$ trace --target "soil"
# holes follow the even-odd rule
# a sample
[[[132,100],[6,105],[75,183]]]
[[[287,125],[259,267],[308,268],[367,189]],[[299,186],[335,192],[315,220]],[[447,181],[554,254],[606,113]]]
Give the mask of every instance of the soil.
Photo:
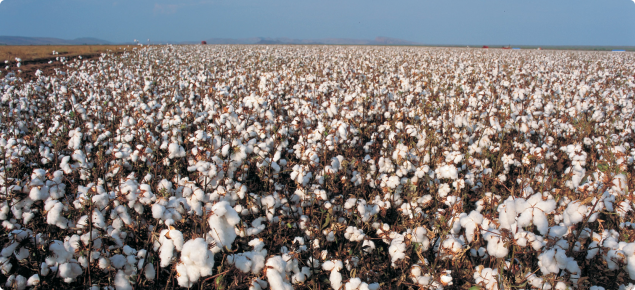
[[[18,69],[13,63],[7,71],[3,65],[0,69],[1,74],[0,78],[12,71],[16,73],[16,76],[20,78],[25,82],[37,80],[37,76],[35,74],[38,69],[42,71],[44,76],[50,76],[55,75],[55,69],[59,69],[66,70],[61,62],[54,57],[42,58],[23,61],[21,66]],[[96,59],[100,57],[102,53],[94,53],[81,55],[82,60]],[[69,62],[78,58],[80,56],[73,56],[71,57],[66,57]],[[112,52],[111,53],[119,54],[122,52]],[[52,60],[52,64],[48,62]],[[22,71],[18,72],[18,70]]]

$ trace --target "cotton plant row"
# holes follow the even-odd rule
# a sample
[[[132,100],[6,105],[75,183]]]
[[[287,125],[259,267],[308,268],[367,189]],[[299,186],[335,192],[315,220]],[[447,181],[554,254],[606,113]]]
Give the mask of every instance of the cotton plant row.
[[[95,289],[191,288],[308,289],[455,289],[467,286],[483,289],[635,289],[635,222],[633,215],[635,181],[634,58],[632,54],[379,47],[156,46],[135,48],[118,55],[104,53],[98,60],[62,59],[63,68],[27,83],[11,72],[0,81],[1,110],[0,135],[0,217],[4,233],[0,238],[0,285],[9,289],[80,287]]]

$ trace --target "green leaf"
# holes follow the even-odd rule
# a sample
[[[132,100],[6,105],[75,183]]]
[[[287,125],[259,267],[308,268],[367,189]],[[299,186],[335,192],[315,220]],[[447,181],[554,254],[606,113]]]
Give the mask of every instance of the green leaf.
[[[477,286],[473,286],[468,289],[470,290],[481,290],[482,288],[481,286],[475,285]]]
[[[327,216],[324,224],[322,225],[321,230],[325,229],[329,224],[330,222],[330,214],[327,214]]]

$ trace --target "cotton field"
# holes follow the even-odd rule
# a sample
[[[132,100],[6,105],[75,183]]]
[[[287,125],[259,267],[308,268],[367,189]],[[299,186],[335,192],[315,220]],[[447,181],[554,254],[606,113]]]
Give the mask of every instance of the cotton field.
[[[6,289],[206,289],[344,289],[348,290],[403,289],[635,289],[635,135],[635,55],[628,53],[423,48],[406,47],[268,46],[143,46],[91,60],[59,58],[60,66],[52,76],[38,72],[36,81],[25,82],[18,71],[1,75],[0,165],[0,286]]]

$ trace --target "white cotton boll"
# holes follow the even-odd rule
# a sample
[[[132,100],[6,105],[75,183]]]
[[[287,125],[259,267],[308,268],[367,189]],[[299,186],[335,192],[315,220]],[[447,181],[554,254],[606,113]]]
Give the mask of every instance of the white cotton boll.
[[[68,221],[62,214],[63,208],[64,210],[64,205],[60,202],[56,200],[47,200],[45,203],[45,208],[48,212],[47,217],[47,224],[55,225],[65,230],[68,226]]]
[[[538,265],[540,268],[543,275],[547,275],[550,273],[557,273],[560,269],[557,261],[555,257],[556,253],[557,252],[553,249],[544,252],[538,256],[539,262],[538,260]]]
[[[2,249],[1,253],[0,251],[0,256],[4,257],[8,257],[12,255],[15,250],[19,245],[19,243],[17,242],[13,242],[8,246]]]
[[[106,257],[100,257],[98,261],[98,265],[100,269],[105,270],[109,268],[110,264],[110,260],[105,258]]]
[[[176,143],[170,143],[168,147],[168,150],[169,154],[168,158],[172,159],[177,158],[184,157],[186,156],[186,152],[184,148],[178,144]]]
[[[286,275],[286,263],[281,256],[273,256],[266,261],[266,273],[267,281],[269,285],[272,290],[292,290],[293,286],[289,282]]]
[[[43,276],[47,276],[50,272],[50,270],[46,262],[42,262],[40,268],[40,274]],[[1,257],[0,260],[1,262]]]
[[[593,241],[593,242],[589,244],[587,254],[586,259],[591,259],[595,257],[599,251],[600,249],[600,247],[597,241]]]
[[[508,254],[509,250],[505,246],[505,242],[502,240],[502,236],[498,230],[491,229],[484,235],[484,239],[488,242],[487,250],[490,255],[497,258],[504,258]]]
[[[445,165],[435,170],[435,172],[439,177],[440,178],[457,179],[458,177],[458,172],[457,168],[453,165]]]
[[[21,261],[27,258],[28,258],[29,254],[29,250],[23,247],[22,247],[18,250],[20,251],[14,251],[14,255],[18,261]]]
[[[133,288],[127,276],[123,270],[119,270],[116,275],[115,278],[114,282],[115,288],[117,290],[132,290]]]
[[[69,283],[73,280],[66,280],[69,279],[74,279],[83,273],[83,271],[78,263],[70,262],[68,263],[64,263],[59,265],[58,271],[58,275],[62,278],[65,278],[65,282]]]
[[[441,283],[445,286],[453,285],[453,279],[451,275],[451,271],[449,270],[445,270],[445,274],[441,275],[440,278]]]
[[[547,218],[543,211],[537,210],[533,210],[533,215],[534,213],[533,219],[533,223],[542,235],[546,234],[549,228],[549,226]]]
[[[49,196],[49,188],[46,186],[43,186],[39,187],[32,187],[29,194],[29,198],[34,201],[39,200],[46,200]]]
[[[92,217],[92,224],[96,227],[101,229],[105,229],[106,227],[105,217],[103,215],[99,210],[95,209],[93,212]]]
[[[153,264],[151,263],[147,263],[144,268],[144,274],[147,280],[154,280],[156,276],[156,272]]]
[[[475,272],[473,276],[475,280],[475,283],[479,285],[483,285],[485,289],[490,290],[497,290],[499,289],[498,285],[499,275],[497,271],[490,268],[483,268],[483,266],[477,266]]]
[[[25,212],[22,214],[23,224],[26,225],[35,217],[35,214],[32,212]]]
[[[449,185],[445,183],[439,186],[439,190],[438,193],[441,198],[443,198],[447,196],[451,191],[451,189]]]
[[[12,283],[14,286],[16,290],[24,290],[27,286],[27,280],[24,276],[20,275],[17,275],[14,282]]]
[[[578,223],[582,221],[586,214],[587,210],[587,206],[582,205],[578,202],[577,201],[575,202],[569,203],[566,209],[563,214],[564,218],[564,224],[567,226],[571,226]]]
[[[345,238],[351,241],[356,242],[362,241],[364,239],[365,235],[361,229],[359,229],[356,227],[349,226],[346,230],[345,235],[344,233]]]
[[[329,278],[330,283],[333,289],[339,290],[341,288],[342,284],[342,276],[340,272],[335,270],[334,270],[332,271],[331,272]]]
[[[170,235],[169,236],[169,238],[172,240],[177,251],[181,251],[183,248],[184,241],[183,234],[179,231],[175,229],[171,229],[166,236]]]
[[[478,231],[478,226],[482,223],[483,219],[482,214],[477,211],[472,211],[469,215],[465,215],[461,217],[459,221],[461,226],[465,229],[466,237],[468,242],[473,242],[475,235]]]
[[[27,281],[27,286],[34,286],[38,285],[41,281],[40,282],[40,278],[38,274],[33,274]]]
[[[191,240],[184,244],[181,256],[181,262],[176,266],[177,274],[177,279],[181,287],[191,287],[202,277],[208,276],[212,274],[214,263],[213,253],[207,249],[207,242],[202,238],[199,238]]]
[[[153,218],[157,219],[161,219],[162,218],[165,211],[165,207],[162,205],[158,203],[154,203],[156,204],[153,204],[151,209]]]
[[[208,220],[211,229],[208,234],[215,240],[216,244],[212,250],[215,253],[220,252],[223,247],[230,249],[233,242],[237,235],[234,228],[240,221],[240,217],[233,207],[231,207],[227,201],[222,201],[215,204],[212,208],[213,213]]]
[[[395,267],[396,265],[395,263],[399,260],[403,259],[406,257],[405,252],[406,248],[406,244],[404,242],[404,236],[400,234],[395,233],[395,237],[393,239],[390,244],[389,250],[388,250],[391,257],[392,266]]]
[[[351,278],[345,285],[344,289],[349,290],[355,290],[359,288],[362,283],[362,282],[360,278]]]
[[[626,176],[623,174],[619,174],[614,177],[614,178],[612,182],[612,189],[622,194],[627,194],[628,185]]]
[[[418,227],[413,231],[411,241],[417,243],[419,243],[421,248],[424,252],[428,250],[430,245],[430,241],[428,237],[427,236],[427,230],[423,227]],[[374,242],[372,245],[372,249],[374,249]],[[364,245],[367,244],[365,240]],[[369,242],[372,243],[372,241]]]
[[[115,255],[114,254],[111,258],[110,256],[110,264],[115,267],[115,268],[120,269],[126,264],[126,259],[123,255],[119,254]]]
[[[174,245],[173,241],[169,239],[165,239],[162,244],[160,248],[159,254],[160,256],[160,266],[162,267],[166,267],[171,264],[174,252]]]

